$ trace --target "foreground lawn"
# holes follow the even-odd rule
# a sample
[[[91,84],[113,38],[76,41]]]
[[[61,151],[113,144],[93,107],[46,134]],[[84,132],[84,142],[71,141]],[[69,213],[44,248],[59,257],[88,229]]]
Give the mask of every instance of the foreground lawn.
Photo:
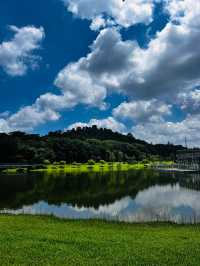
[[[0,216],[0,265],[98,265],[102,265],[106,266],[113,265],[153,265],[168,265],[172,266],[179,265],[200,265],[200,226],[183,226],[164,224],[138,225],[136,224],[110,223],[94,221],[71,221],[59,220],[51,217],[13,216]]]

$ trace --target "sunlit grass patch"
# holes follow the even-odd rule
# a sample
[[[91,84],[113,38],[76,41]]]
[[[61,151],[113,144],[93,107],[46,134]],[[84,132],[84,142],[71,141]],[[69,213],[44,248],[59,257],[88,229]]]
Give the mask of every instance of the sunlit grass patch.
[[[15,167],[9,168],[3,171],[5,173],[15,173],[36,172],[58,172],[62,171],[67,173],[74,172],[78,172],[76,171],[82,172],[95,171],[93,172],[108,171],[125,171],[133,169],[144,169],[150,167],[150,164],[145,164],[141,162],[135,163],[131,163],[111,162],[107,162],[103,163],[97,163],[91,164],[85,163],[62,164],[56,163],[58,164],[48,164],[35,167],[34,166],[30,167],[18,168]]]

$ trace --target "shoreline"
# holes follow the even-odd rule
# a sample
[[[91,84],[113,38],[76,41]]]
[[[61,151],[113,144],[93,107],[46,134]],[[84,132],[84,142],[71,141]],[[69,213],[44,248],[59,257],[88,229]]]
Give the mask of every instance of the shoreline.
[[[51,214],[40,214],[22,213],[2,212],[0,212],[0,220],[2,216],[3,217],[10,217],[17,218],[21,217],[28,218],[49,219],[51,219],[64,222],[69,222],[92,223],[103,223],[113,225],[123,225],[138,226],[136,225],[143,226],[161,226],[159,225],[166,226],[175,226],[195,227],[195,226],[200,228],[200,222],[188,223],[179,223],[172,221],[161,221],[157,220],[153,221],[143,221],[139,222],[131,221],[127,221],[102,218],[69,218],[61,217]]]
[[[46,172],[51,172],[62,171],[67,173],[67,172],[71,173],[72,172],[85,172],[92,171],[96,172],[107,171],[117,171],[138,170],[146,170],[144,169],[153,170],[157,170],[153,166],[151,162],[150,163],[136,162],[138,163],[116,162],[106,162],[104,163],[96,163],[92,164],[84,163],[62,164],[57,163],[53,164],[48,164],[46,165],[42,164],[25,166],[21,165],[15,166],[17,165],[9,165],[4,167],[4,168],[0,166],[1,173],[17,173]],[[169,165],[169,162],[166,162],[166,165]]]

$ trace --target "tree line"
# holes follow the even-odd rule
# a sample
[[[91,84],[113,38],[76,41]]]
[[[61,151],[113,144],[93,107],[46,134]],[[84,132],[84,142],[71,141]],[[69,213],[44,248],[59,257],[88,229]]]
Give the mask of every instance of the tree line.
[[[185,149],[183,146],[170,144],[158,144],[154,145],[141,140],[137,139],[131,134],[124,135],[105,128],[98,129],[96,125],[91,127],[87,127],[74,129],[64,132],[60,131],[50,132],[45,136],[41,136],[37,134],[30,134],[22,132],[12,132],[8,134],[4,133],[0,133],[0,163],[41,163],[45,160],[49,160],[51,162],[57,162],[64,161],[67,163],[74,163],[72,162],[83,163],[91,159],[97,161],[101,160],[110,161],[119,161],[123,162],[132,161],[130,162],[146,160],[174,160],[178,150]]]

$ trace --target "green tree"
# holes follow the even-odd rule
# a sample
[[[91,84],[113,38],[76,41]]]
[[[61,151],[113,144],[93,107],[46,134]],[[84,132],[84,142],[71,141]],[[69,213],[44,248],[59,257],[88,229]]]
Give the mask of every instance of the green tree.
[[[91,159],[89,161],[88,159],[88,164],[91,165],[95,165],[95,161]]]

